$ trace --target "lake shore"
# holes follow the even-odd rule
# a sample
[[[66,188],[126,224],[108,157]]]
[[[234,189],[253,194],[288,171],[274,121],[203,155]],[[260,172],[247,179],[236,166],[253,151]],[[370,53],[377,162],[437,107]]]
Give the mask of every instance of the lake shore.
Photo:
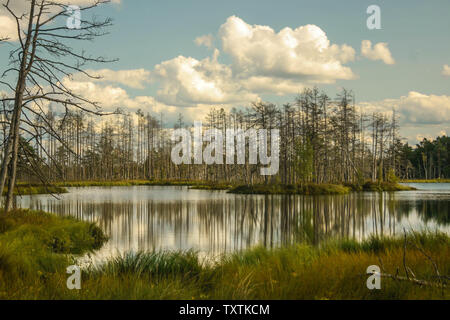
[[[270,250],[260,247],[221,257],[216,264],[206,263],[193,251],[154,252],[131,254],[109,260],[99,267],[90,266],[82,272],[81,290],[68,290],[66,286],[67,276],[66,267],[75,263],[74,257],[99,248],[107,240],[102,231],[93,224],[37,211],[18,210],[5,215],[0,212],[0,299],[221,299],[450,299],[448,287],[441,288],[445,278],[436,278],[435,267],[443,275],[450,274],[450,237],[441,233],[409,233],[406,238],[371,238],[360,243],[352,240],[332,241],[318,248],[305,244]],[[383,274],[394,276],[381,278],[382,290],[369,290],[366,286],[367,275],[366,270],[369,265],[380,265]],[[408,281],[404,269],[403,256],[408,267],[415,274]]]
[[[450,183],[450,179],[409,179],[405,180],[401,180],[400,182],[403,183]]]
[[[416,190],[415,188],[391,182],[372,182],[368,181],[363,184],[322,184],[310,183],[290,185],[280,184],[256,184],[252,185],[238,184],[232,184],[224,182],[215,183],[202,181],[178,180],[120,180],[116,181],[83,181],[57,182],[47,189],[51,191],[47,193],[45,187],[38,185],[28,187],[24,185],[20,185],[20,194],[67,193],[67,187],[92,187],[133,186],[140,186],[144,185],[151,186],[187,186],[192,189],[205,190],[226,190],[230,193],[239,194],[285,194],[318,195],[345,194],[355,191],[376,191],[380,192],[385,191],[401,191]]]
[[[49,194],[58,194],[67,193],[68,191],[65,187],[56,185],[48,186],[46,186],[34,184],[18,183],[14,189],[14,194],[17,195],[26,195]],[[3,195],[7,194],[8,189],[6,186]]]

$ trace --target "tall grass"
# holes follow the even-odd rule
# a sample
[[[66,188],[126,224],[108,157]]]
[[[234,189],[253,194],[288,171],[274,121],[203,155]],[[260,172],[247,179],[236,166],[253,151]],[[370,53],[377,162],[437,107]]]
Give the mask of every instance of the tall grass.
[[[112,259],[100,267],[96,267],[90,271],[94,274],[106,274],[113,277],[129,274],[139,277],[145,274],[152,277],[165,277],[177,275],[190,276],[198,275],[202,270],[202,264],[197,254],[193,251],[179,252],[166,252],[152,252],[148,253],[140,252],[130,252],[118,257]]]
[[[41,211],[15,210],[7,213],[0,212],[0,298],[20,298],[30,292],[30,288],[40,288],[49,279],[62,274],[66,267],[74,263],[73,255],[77,255],[100,248],[106,239],[102,231],[94,224],[78,221],[74,219],[58,217]]]
[[[271,250],[261,247],[220,257],[213,263],[206,263],[194,251],[174,252],[165,251],[129,253],[109,260],[98,266],[89,266],[82,272],[82,290],[67,290],[66,285],[67,275],[64,268],[73,263],[73,255],[97,248],[105,239],[95,226],[70,219],[64,219],[40,212],[19,211],[14,214],[0,216],[0,298],[7,299],[450,299],[449,289],[435,286],[420,286],[411,282],[382,278],[380,290],[369,290],[366,286],[367,275],[366,270],[369,265],[379,265],[383,272],[394,275],[405,276],[404,263],[413,271],[416,278],[438,284],[447,281],[450,270],[450,240],[446,234],[434,232],[411,233],[405,238],[379,238],[373,237],[361,242],[350,240],[332,241],[318,247],[300,244]],[[446,277],[437,282],[435,266]]]

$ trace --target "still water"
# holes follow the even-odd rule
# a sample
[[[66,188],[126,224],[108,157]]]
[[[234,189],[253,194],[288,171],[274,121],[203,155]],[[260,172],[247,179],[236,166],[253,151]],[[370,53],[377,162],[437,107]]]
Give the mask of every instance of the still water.
[[[193,249],[207,256],[214,256],[259,245],[274,247],[300,242],[305,242],[316,245],[331,238],[351,238],[360,240],[372,235],[400,235],[404,230],[439,230],[450,233],[450,184],[410,184],[421,190],[413,191],[374,193],[353,193],[346,195],[311,196],[289,195],[235,195],[220,191],[193,190],[186,187],[163,186],[103,187],[69,188],[69,193],[62,195],[57,199],[49,195],[26,196],[18,199],[18,207],[54,212],[60,215],[70,215],[83,220],[95,222],[107,233],[110,239],[106,245],[95,254],[95,260],[102,259],[132,250],[182,250]]]

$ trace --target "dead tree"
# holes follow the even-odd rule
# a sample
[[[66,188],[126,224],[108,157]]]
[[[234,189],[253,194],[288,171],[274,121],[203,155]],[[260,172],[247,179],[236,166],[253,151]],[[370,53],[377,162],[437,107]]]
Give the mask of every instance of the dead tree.
[[[94,18],[87,20],[80,18],[87,11],[109,2],[109,0],[94,0],[91,4],[79,8],[81,14],[75,28],[65,23],[67,19],[72,18],[72,12],[68,10],[63,1],[51,0],[30,0],[27,12],[18,13],[13,11],[9,0],[3,6],[10,15],[16,22],[18,44],[10,53],[10,67],[2,75],[0,83],[10,89],[11,97],[0,98],[0,102],[13,102],[13,109],[8,133],[5,142],[4,157],[0,174],[0,194],[3,194],[4,188],[7,181],[8,189],[5,204],[5,213],[12,207],[13,193],[16,182],[19,147],[21,135],[30,135],[38,144],[43,133],[50,135],[63,143],[56,130],[46,122],[44,109],[45,103],[52,103],[58,105],[67,113],[72,110],[76,110],[98,115],[104,115],[98,103],[85,98],[72,90],[64,83],[64,79],[69,78],[75,73],[80,73],[90,78],[96,78],[83,70],[89,64],[112,62],[114,60],[88,55],[83,51],[79,52],[66,44],[71,41],[90,41],[105,34],[105,29],[111,25],[111,19],[98,20]],[[14,86],[2,80],[11,73],[16,75],[17,81]],[[41,126],[30,120],[30,116],[35,116],[47,125]],[[46,153],[45,148],[41,145],[42,150]],[[42,183],[48,183],[43,179]]]

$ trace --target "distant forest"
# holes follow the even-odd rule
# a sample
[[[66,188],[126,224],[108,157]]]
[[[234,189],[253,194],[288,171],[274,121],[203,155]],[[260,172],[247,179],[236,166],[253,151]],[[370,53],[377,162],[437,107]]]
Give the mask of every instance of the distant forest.
[[[172,128],[165,127],[162,116],[143,112],[109,115],[105,121],[98,122],[99,117],[85,114],[81,111],[66,111],[63,115],[52,111],[27,115],[30,129],[20,139],[19,180],[33,182],[89,180],[148,179],[191,179],[218,182],[254,183],[273,182],[292,184],[305,182],[328,183],[354,183],[368,180],[421,179],[450,178],[450,138],[445,136],[439,137],[432,141],[425,139],[415,146],[402,143],[395,109],[388,115],[380,113],[364,114],[358,111],[352,91],[344,90],[333,99],[316,88],[304,90],[293,102],[280,106],[265,102],[255,102],[249,107],[226,112],[223,108],[212,107],[202,120],[204,129],[215,128],[224,131],[228,128],[241,129],[280,129],[280,167],[277,175],[266,177],[260,175],[260,165],[174,165],[170,157],[172,148],[176,142],[171,141]],[[173,128],[188,128],[181,115]],[[7,134],[7,127],[3,124],[3,141]]]

